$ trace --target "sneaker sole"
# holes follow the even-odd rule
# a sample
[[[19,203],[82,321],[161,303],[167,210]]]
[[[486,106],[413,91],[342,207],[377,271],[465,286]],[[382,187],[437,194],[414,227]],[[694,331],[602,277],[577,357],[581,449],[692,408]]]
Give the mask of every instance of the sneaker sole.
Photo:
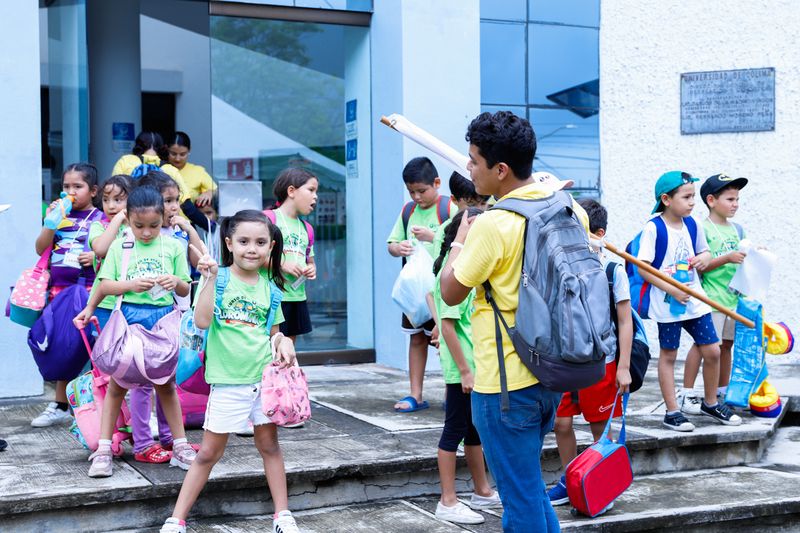
[[[502,509],[503,507],[501,502],[493,503],[482,504],[478,504],[470,502],[468,505],[471,509],[476,510],[485,510]]]
[[[187,464],[182,462],[173,456],[170,460],[169,462],[170,466],[178,467],[179,468],[185,471],[188,471],[191,465],[192,464]]]
[[[568,503],[569,503],[569,497],[565,497],[565,498],[554,500],[550,500],[551,505],[556,506],[564,505]]]
[[[712,415],[708,414],[704,412],[701,412],[701,415],[712,419],[724,425],[733,426],[738,426],[742,424],[742,420],[741,418],[737,421],[724,420]]]
[[[677,426],[670,425],[662,422],[662,425],[667,428],[675,431],[682,432],[690,432],[692,431],[696,428],[693,426],[689,428],[681,428]]]
[[[476,525],[481,524],[485,522],[485,518],[481,516],[481,517],[473,519],[462,517],[457,517],[453,518],[451,517],[441,516],[438,514],[434,514],[437,519],[457,524]]]
[[[93,478],[104,478],[111,477],[113,474],[113,470],[112,472],[105,473],[107,472],[97,473],[90,473],[89,472],[88,477]]]

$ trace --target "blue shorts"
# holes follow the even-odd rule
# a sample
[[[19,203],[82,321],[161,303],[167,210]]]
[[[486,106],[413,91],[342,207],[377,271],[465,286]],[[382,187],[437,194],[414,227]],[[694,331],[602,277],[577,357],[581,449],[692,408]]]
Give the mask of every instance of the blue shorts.
[[[142,304],[137,304],[123,303],[121,309],[125,317],[128,324],[142,324],[146,329],[151,329],[159,319],[168,314],[175,308],[171,305],[167,306],[157,306]],[[101,328],[104,328],[110,317],[112,311],[104,308],[96,308],[95,313]]]
[[[677,350],[680,343],[681,329],[685,329],[690,334],[694,341],[698,346],[713,344],[717,344],[720,342],[715,329],[711,314],[708,313],[698,318],[668,323],[658,323],[659,341],[661,349],[672,350]]]

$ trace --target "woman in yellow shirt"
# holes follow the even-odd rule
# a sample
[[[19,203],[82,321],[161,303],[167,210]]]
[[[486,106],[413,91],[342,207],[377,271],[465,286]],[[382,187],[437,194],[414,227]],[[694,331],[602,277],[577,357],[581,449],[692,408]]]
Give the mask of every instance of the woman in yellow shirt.
[[[171,141],[167,146],[169,163],[179,170],[187,187],[189,198],[198,206],[203,207],[211,204],[213,193],[216,189],[216,185],[203,166],[188,163],[188,159],[191,149],[191,140],[186,132],[178,131],[171,137]]]

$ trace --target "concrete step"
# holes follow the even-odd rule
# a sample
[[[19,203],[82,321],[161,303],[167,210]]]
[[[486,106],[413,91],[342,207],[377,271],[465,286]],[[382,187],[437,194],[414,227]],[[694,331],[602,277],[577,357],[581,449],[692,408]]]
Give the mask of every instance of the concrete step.
[[[788,473],[764,468],[733,467],[721,469],[637,477],[631,488],[616,501],[613,509],[602,516],[593,519],[573,516],[568,505],[556,508],[563,533],[605,532],[674,531],[680,529],[682,533],[709,532],[728,532],[734,527],[738,533],[795,532],[800,528],[800,476],[796,473]],[[424,531],[438,533],[472,532],[477,533],[500,533],[502,512],[482,512],[486,522],[479,525],[457,525],[435,519],[436,497],[399,499],[295,512],[298,524],[305,533],[333,533],[372,532],[413,533]],[[272,526],[270,516],[247,517],[229,517],[190,521],[188,531],[195,532],[235,531],[241,533],[269,531]],[[135,533],[155,532],[156,528],[127,530]]]
[[[443,385],[439,377],[426,379],[426,393],[431,409],[403,415],[390,410],[394,400],[405,395],[407,379],[403,373],[372,364],[349,367],[310,367],[308,372],[313,402],[313,418],[303,429],[280,430],[292,510],[306,510],[439,494],[436,452],[442,421]],[[29,422],[45,404],[41,403],[0,405],[0,428],[11,446],[0,454],[0,530],[27,531],[105,531],[111,523],[118,528],[158,525],[170,512],[184,476],[182,471],[164,466],[136,463],[130,455],[115,462],[115,476],[100,481],[88,478],[87,454],[63,428],[31,429]],[[663,413],[655,380],[649,378],[647,386],[635,394],[629,407],[628,443],[637,475],[730,467],[760,461],[780,419],[756,419],[746,415],[744,426],[723,427],[708,419],[696,417],[697,430],[689,434],[675,433],[660,426]],[[193,511],[197,518],[265,515],[272,511],[265,485],[262,464],[250,438],[231,436],[226,453]],[[550,483],[561,474],[554,440],[551,434],[547,440],[542,459],[545,478]],[[581,448],[592,442],[588,426],[575,426]],[[468,475],[462,460],[458,489],[468,491]],[[200,442],[200,431],[190,431],[190,441]]]

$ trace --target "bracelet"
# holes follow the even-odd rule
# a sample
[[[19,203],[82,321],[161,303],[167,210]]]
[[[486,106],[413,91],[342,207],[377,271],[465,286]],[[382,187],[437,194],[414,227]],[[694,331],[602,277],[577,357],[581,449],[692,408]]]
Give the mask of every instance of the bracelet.
[[[453,248],[458,248],[462,249],[464,248],[464,244],[459,242],[455,242],[455,241],[451,243],[450,247]]]

